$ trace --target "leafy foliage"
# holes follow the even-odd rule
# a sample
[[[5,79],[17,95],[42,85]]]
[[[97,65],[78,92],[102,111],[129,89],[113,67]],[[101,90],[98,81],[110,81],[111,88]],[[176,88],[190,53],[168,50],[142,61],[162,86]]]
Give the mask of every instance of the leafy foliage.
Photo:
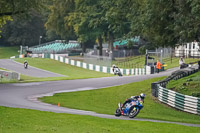
[[[33,10],[40,11],[41,8],[43,8],[43,4],[45,0],[30,0],[32,1],[24,0],[0,0],[0,31],[1,33],[1,27],[2,29],[3,25],[5,25],[7,21],[9,21],[13,20],[12,17],[15,16],[21,17],[22,16],[27,17]]]
[[[74,10],[75,6],[74,0],[65,0],[67,1],[60,0],[56,0],[58,1],[54,1],[52,5],[49,6],[50,12],[48,19],[45,25],[46,29],[48,30],[55,31],[57,35],[61,36],[62,39],[70,40],[71,39],[75,39],[76,37],[74,32],[73,27],[71,23],[66,23],[66,18],[67,20],[69,16],[72,11]]]
[[[110,45],[110,50],[113,51],[113,41],[118,38],[129,38],[135,36],[139,36],[149,42],[153,47],[168,46],[174,47],[179,44],[194,40],[199,41],[200,23],[200,4],[199,0],[134,0],[96,0],[52,0],[45,3],[45,4],[50,10],[45,12],[48,17],[45,26],[47,30],[48,39],[59,38],[67,40],[78,40],[84,45],[88,45],[88,42],[94,42],[98,40],[100,50],[103,41],[108,41]],[[44,0],[34,0],[30,1],[24,0],[0,0],[0,26],[4,25],[7,20],[11,20],[11,16],[19,14],[27,14],[33,9],[37,11],[41,9],[44,5]]]
[[[38,45],[39,40],[38,40],[41,35],[44,36],[45,32],[43,15],[35,11],[31,11],[29,15],[31,16],[27,19],[22,19],[18,17],[14,16],[13,19],[13,21],[7,23],[2,29],[2,37],[0,41],[0,43],[4,44],[17,45],[22,45],[27,46]]]

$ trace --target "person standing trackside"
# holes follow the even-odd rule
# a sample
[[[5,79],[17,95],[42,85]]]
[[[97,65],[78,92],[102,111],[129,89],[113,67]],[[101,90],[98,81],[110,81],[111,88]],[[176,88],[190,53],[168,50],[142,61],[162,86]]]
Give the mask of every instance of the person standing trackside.
[[[159,61],[158,59],[156,65],[157,71],[158,74],[160,70],[162,65]]]

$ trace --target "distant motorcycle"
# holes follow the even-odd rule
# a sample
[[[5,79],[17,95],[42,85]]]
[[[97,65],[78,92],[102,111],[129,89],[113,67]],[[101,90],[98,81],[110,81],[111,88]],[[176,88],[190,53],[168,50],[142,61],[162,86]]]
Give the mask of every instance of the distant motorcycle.
[[[122,109],[121,107],[121,103],[118,104],[118,107],[115,112],[115,116],[119,117],[119,116],[123,115],[125,116],[129,116],[129,118],[133,118],[137,116],[140,111],[143,107],[143,102],[138,100],[139,99],[134,99],[136,100],[132,100],[130,103],[126,103],[126,104]]]
[[[119,68],[117,67],[113,68],[114,70],[114,74],[119,76],[123,76]]]
[[[24,64],[24,68],[27,69],[28,69],[28,63],[26,61]]]

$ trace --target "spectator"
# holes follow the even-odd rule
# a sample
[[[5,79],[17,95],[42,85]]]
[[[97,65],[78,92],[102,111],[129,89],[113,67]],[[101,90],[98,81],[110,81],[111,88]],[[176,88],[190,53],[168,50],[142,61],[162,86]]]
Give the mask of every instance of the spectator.
[[[179,61],[180,69],[188,67],[187,63],[186,65],[184,59],[182,56]]]
[[[182,56],[179,60],[179,64],[180,66],[184,64],[185,62]]]

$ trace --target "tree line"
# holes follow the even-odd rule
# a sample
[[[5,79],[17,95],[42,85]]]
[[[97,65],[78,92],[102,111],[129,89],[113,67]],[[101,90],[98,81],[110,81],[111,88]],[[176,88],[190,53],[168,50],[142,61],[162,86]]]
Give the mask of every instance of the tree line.
[[[200,0],[47,0],[33,0],[29,1],[25,0],[0,0],[0,24],[1,36],[0,43],[5,43],[11,45],[37,45],[38,43],[39,36],[43,36],[44,41],[49,41],[57,39],[70,40],[77,40],[81,43],[83,47],[91,44],[98,43],[101,52],[103,42],[105,41],[109,43],[110,50],[112,50],[114,40],[119,38],[123,39],[130,38],[134,36],[138,36],[147,41],[154,47],[167,46],[175,47],[176,44],[181,44],[194,40],[199,41],[200,23]]]

